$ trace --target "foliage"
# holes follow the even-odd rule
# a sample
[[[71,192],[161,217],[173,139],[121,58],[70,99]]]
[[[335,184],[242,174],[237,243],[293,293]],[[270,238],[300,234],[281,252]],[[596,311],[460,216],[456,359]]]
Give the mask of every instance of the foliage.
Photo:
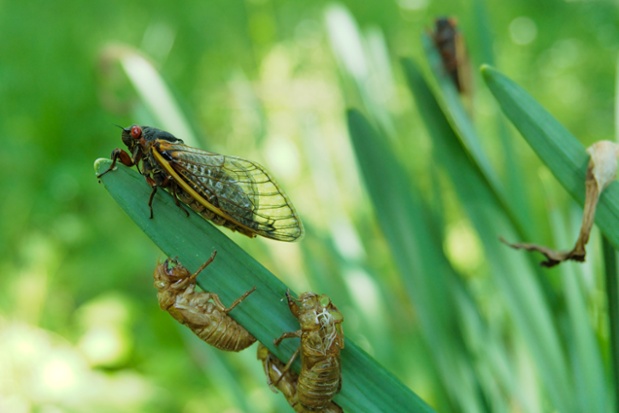
[[[10,2],[0,5],[4,36],[0,74],[3,150],[0,154],[4,203],[0,203],[0,246],[3,275],[0,282],[0,371],[0,411],[56,410],[61,411],[287,411],[287,402],[269,390],[253,349],[228,355],[205,346],[158,308],[150,273],[165,254],[179,255],[189,268],[196,268],[216,247],[219,257],[199,279],[228,303],[253,284],[264,290],[233,311],[264,343],[295,326],[282,300],[285,285],[298,292],[309,290],[329,294],[345,317],[344,387],[337,401],[354,412],[369,399],[377,410],[393,402],[409,412],[419,397],[437,411],[612,411],[616,402],[610,366],[616,366],[616,294],[615,264],[617,183],[603,193],[596,221],[606,239],[604,251],[594,232],[585,264],[567,263],[554,270],[542,270],[534,257],[499,244],[498,237],[570,247],[577,234],[584,191],[585,146],[612,135],[615,61],[618,10],[612,2],[554,2],[552,14],[535,2],[512,4],[437,4],[411,1],[371,2],[187,2],[183,6],[139,1],[78,3]],[[133,123],[159,125],[198,147],[251,159],[266,165],[296,205],[308,232],[302,242],[291,244],[248,239],[181,213],[166,194],[157,194],[154,221],[146,220],[148,188],[141,175],[122,167],[98,183],[91,170],[92,161],[123,145],[115,124],[126,126]],[[489,63],[476,78],[471,117],[443,73],[426,32],[435,16],[446,13],[457,15],[474,64]],[[129,219],[103,187],[119,195]],[[285,357],[294,345],[287,342],[279,354]],[[155,245],[148,238],[163,228]]]

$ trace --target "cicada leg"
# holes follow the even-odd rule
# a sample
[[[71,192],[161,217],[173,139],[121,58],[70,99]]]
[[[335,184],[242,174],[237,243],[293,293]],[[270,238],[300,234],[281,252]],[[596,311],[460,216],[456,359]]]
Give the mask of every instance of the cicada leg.
[[[152,190],[149,199],[148,204],[150,212],[150,216],[149,219],[153,219],[154,218],[154,214],[152,205],[154,197],[157,191],[158,187],[157,185],[153,183],[151,186]],[[148,177],[147,176],[147,180],[149,183],[150,185],[150,181]]]
[[[247,291],[233,302],[230,307],[226,307],[220,299],[217,294],[211,294],[210,298],[218,309],[226,314],[227,314],[231,311],[239,304],[244,300],[252,293],[257,289],[254,285],[251,289]]]
[[[173,197],[175,201],[176,206],[178,207],[185,212],[186,216],[189,217],[189,213],[185,207],[183,205],[179,199],[177,192],[177,188],[178,188],[176,184],[172,182],[170,185],[171,187]],[[166,181],[170,180],[166,177]],[[152,207],[151,209],[151,214],[152,212]]]
[[[301,348],[299,347],[293,354],[290,358],[289,360],[282,370],[280,376],[276,382],[274,382],[275,387],[288,371],[289,371],[291,366],[294,361],[298,356],[300,353]]]
[[[274,385],[271,375],[271,371],[273,370],[279,373],[277,380],[281,379],[281,371],[275,368],[277,362],[274,363],[273,356],[270,352],[268,348],[261,343],[259,343],[257,351],[257,358],[262,361],[264,371],[267,379],[267,383],[271,390],[275,393],[277,393],[277,389]]]
[[[255,286],[253,287],[238,298],[227,308],[224,307],[224,311],[226,314],[233,310],[233,309],[245,299],[252,293],[256,290]],[[223,306],[218,296],[214,296],[213,299],[215,301]]]
[[[296,299],[292,297],[290,290],[291,289],[287,289],[286,293],[286,297],[289,308],[293,315],[297,318],[298,318],[300,310]]]
[[[169,188],[169,190],[175,202],[175,205],[179,208],[189,217],[189,213],[179,200],[179,198],[176,191],[177,187],[173,181],[171,181],[169,177],[164,178],[161,183],[158,183],[157,180],[152,178],[151,176],[145,175],[146,180],[149,185],[152,189],[149,199],[148,204],[150,212],[150,219],[154,218],[153,205],[154,197],[159,187]]]
[[[302,333],[301,329],[296,331],[283,333],[279,338],[278,338],[274,340],[274,344],[277,346],[285,339],[292,338],[296,338],[294,337],[300,338]]]
[[[285,339],[297,337],[301,337],[302,331],[298,329],[297,331],[284,333],[278,338],[274,340],[274,344],[277,346]],[[276,385],[281,379],[285,373],[289,371],[290,367],[300,352],[301,347],[299,346],[293,354],[283,369],[280,378],[273,384]]]
[[[121,149],[117,148],[112,151],[111,158],[112,162],[109,168],[105,171],[98,175],[97,174],[97,178],[101,178],[101,177],[109,172],[114,169],[117,161],[120,160],[121,163],[129,167],[133,167],[136,163],[128,153]]]
[[[220,310],[227,314],[232,310],[252,293],[256,290],[256,287],[254,286],[238,298],[228,307],[224,305],[216,294],[211,294],[211,299]],[[193,283],[201,272],[213,262],[217,254],[215,249],[212,254],[207,261],[200,266],[187,280]]]
[[[195,281],[195,280],[200,273],[213,262],[217,254],[217,250],[213,250],[212,254],[211,255],[207,261],[202,264],[188,279],[192,282]]]

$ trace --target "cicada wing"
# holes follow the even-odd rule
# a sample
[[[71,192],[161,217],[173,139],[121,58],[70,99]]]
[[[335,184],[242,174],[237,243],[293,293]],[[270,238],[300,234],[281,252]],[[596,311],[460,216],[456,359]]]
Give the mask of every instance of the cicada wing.
[[[207,202],[220,211],[223,218],[228,217],[259,235],[283,241],[292,241],[302,237],[303,228],[294,208],[288,198],[262,166],[257,163],[237,157],[218,154],[178,144],[160,142],[158,149],[169,162],[171,168]]]

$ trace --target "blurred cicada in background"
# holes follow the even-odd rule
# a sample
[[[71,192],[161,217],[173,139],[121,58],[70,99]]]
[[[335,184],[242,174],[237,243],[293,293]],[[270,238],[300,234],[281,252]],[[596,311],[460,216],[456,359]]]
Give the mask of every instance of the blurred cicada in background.
[[[472,92],[472,77],[468,55],[463,37],[458,29],[456,19],[452,17],[442,17],[436,19],[434,31],[430,33],[436,47],[440,54],[444,69],[446,73],[453,81],[459,93],[463,95],[470,95]]]

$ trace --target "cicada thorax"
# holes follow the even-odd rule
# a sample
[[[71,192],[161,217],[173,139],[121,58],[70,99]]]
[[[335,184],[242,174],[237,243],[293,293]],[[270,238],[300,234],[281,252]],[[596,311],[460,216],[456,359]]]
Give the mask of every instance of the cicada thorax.
[[[99,177],[112,170],[117,160],[128,166],[136,165],[153,190],[148,203],[153,217],[152,202],[158,187],[164,188],[174,196],[178,206],[180,200],[206,219],[250,237],[258,235],[281,241],[294,241],[303,236],[303,227],[290,201],[264,168],[257,163],[236,157],[217,154],[190,147],[169,133],[155,128],[135,125],[122,131],[122,139],[129,149],[130,155],[119,149],[113,150],[111,167]]]
[[[297,336],[301,339],[300,344],[301,368],[297,382],[297,398],[300,405],[309,410],[317,410],[324,409],[330,404],[333,397],[341,390],[341,374],[340,351],[344,346],[344,339],[341,324],[344,318],[327,296],[310,293],[304,293],[296,301],[287,293],[288,302],[291,311],[299,321],[301,329],[296,332],[285,333],[274,342],[278,344],[282,339]],[[295,353],[287,365],[289,367],[297,353]]]
[[[196,277],[200,271],[210,264],[214,255],[193,275],[175,259],[168,259],[163,263],[158,265],[154,272],[155,286],[158,290],[158,299],[160,307],[170,313],[175,319],[189,328],[199,337],[206,342],[221,350],[236,351],[242,350],[253,344],[256,340],[248,331],[227,314],[256,288],[248,291],[236,300],[230,307],[226,307],[221,301],[217,294],[205,291],[196,291]]]
[[[298,394],[298,387],[302,386],[299,380],[299,376],[290,369],[287,369],[285,365],[276,357],[261,343],[259,343],[257,353],[257,358],[262,362],[268,384],[274,392],[279,390],[296,412],[301,412],[320,411],[326,413],[342,413],[343,411],[341,407],[332,401],[323,408],[316,410],[309,410],[299,401]]]

